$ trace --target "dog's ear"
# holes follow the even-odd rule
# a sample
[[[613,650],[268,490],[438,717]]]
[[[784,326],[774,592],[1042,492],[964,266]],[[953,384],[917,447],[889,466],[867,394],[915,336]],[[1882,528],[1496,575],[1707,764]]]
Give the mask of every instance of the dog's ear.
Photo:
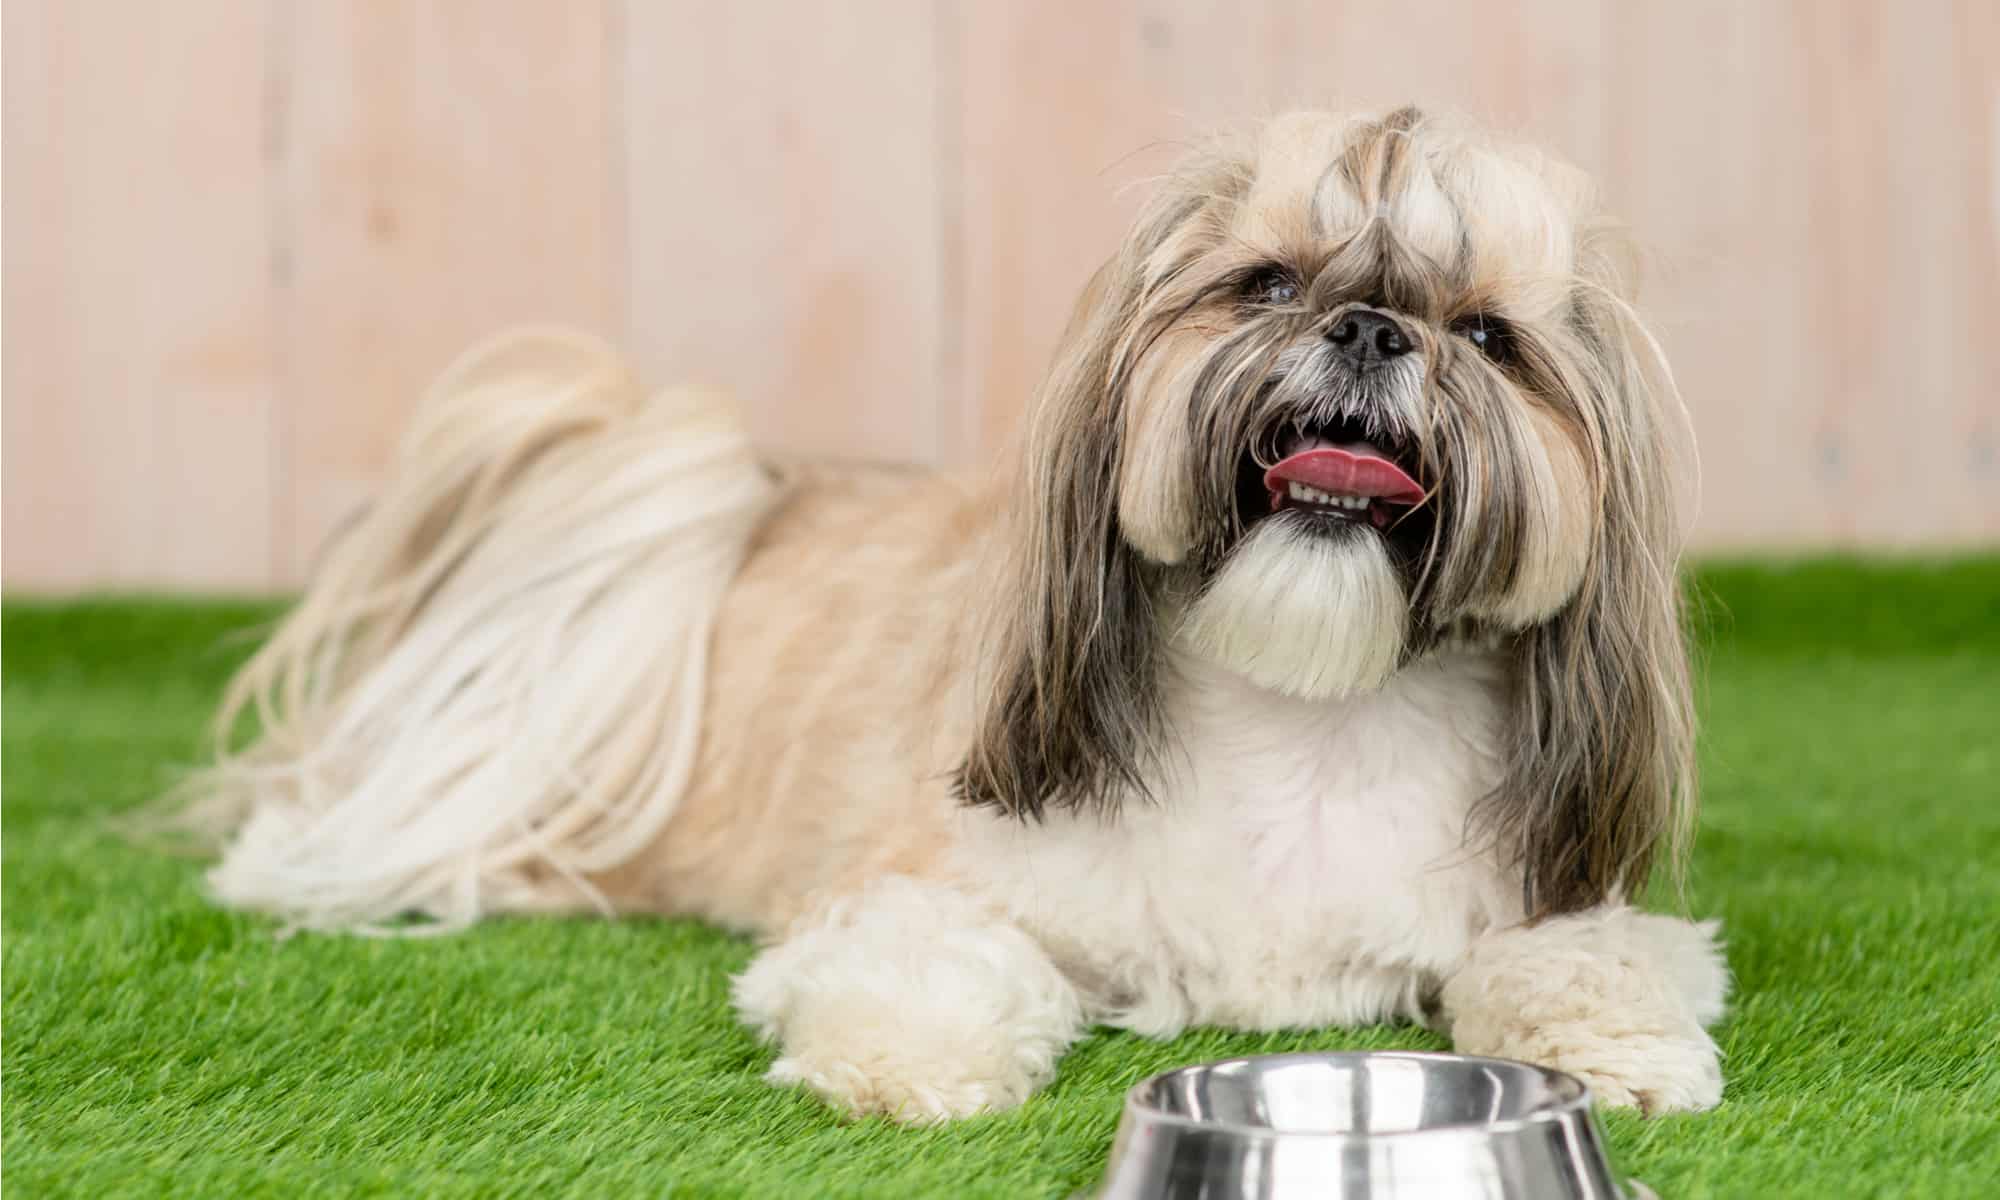
[[[1573,389],[1596,493],[1597,520],[1579,586],[1568,603],[1518,636],[1515,705],[1510,772],[1496,803],[1525,867],[1525,895],[1530,916],[1546,916],[1640,893],[1662,852],[1678,871],[1693,816],[1692,704],[1678,565],[1682,524],[1676,492],[1692,450],[1682,406],[1656,344],[1638,321],[1626,298],[1620,244],[1607,237],[1587,244],[1572,316],[1587,368]]]
[[[992,610],[973,739],[954,782],[961,800],[1037,819],[1050,807],[1113,809],[1121,796],[1146,794],[1147,768],[1158,752],[1161,728],[1155,679],[1161,644],[1157,566],[1148,562],[1122,534],[1119,498],[1126,443],[1126,404],[1135,368],[1187,306],[1178,288],[1188,267],[1227,234],[1222,214],[1249,189],[1250,169],[1241,148],[1225,139],[1197,150],[1156,190],[1116,254],[1096,272],[1077,304],[1028,422],[1005,528],[1006,568],[987,602]]]
[[[1152,681],[1158,634],[1147,568],[1121,537],[1116,506],[1122,445],[1120,388],[1140,301],[1140,267],[1131,246],[1097,271],[1076,307],[1026,431],[1008,523],[1004,583],[992,596],[991,646],[974,739],[955,780],[961,800],[1039,819],[1046,807],[1112,806],[1122,790],[1142,790],[1142,761],[1158,730]]]

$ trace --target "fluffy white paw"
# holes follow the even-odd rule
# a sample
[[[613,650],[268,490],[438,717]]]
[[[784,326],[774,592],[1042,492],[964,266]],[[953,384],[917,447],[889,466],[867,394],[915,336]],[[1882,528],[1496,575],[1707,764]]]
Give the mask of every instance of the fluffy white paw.
[[[1697,924],[1614,906],[1484,935],[1444,988],[1443,998],[1454,1043],[1464,1053],[1525,1060],[1578,1075],[1602,1105],[1638,1108],[1648,1114],[1709,1109],[1720,1102],[1723,1086],[1718,1049],[1703,1027],[1721,1015],[1729,981],[1712,924]]]
[[[1572,1044],[1538,1054],[1528,1047],[1487,1052],[1533,1062],[1578,1076],[1590,1089],[1598,1104],[1637,1109],[1648,1115],[1710,1109],[1720,1102],[1723,1086],[1718,1053],[1709,1038],[1698,1033],[1694,1037],[1632,1036],[1607,1045]]]
[[[1016,1106],[1053,1075],[1056,1059],[1081,1030],[1081,1011],[1073,989],[1036,943],[1016,927],[994,917],[952,889],[908,879],[880,879],[865,892],[829,905],[757,958],[735,983],[736,1005],[747,1023],[780,1046],[780,1056],[766,1077],[777,1084],[806,1086],[835,1106],[854,1115],[882,1115],[908,1122],[936,1121]]]
[[[1007,1065],[990,1053],[975,1055],[972,1062],[913,1057],[857,1042],[848,1048],[806,1046],[787,1052],[776,1061],[764,1078],[777,1085],[802,1085],[838,1109],[855,1116],[880,1115],[911,1124],[929,1123],[1009,1108],[1025,1100],[1043,1080],[1037,1075]]]

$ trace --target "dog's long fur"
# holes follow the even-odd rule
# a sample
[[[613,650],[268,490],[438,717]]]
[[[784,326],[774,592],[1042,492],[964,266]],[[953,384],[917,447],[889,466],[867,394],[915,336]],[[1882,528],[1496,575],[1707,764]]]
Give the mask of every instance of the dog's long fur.
[[[1469,1051],[1524,1054],[1586,1074],[1607,1098],[1655,1109],[1713,1104],[1721,1083],[1704,1025],[1718,1017],[1726,978],[1708,928],[1626,909],[1659,857],[1677,861],[1692,810],[1691,723],[1675,568],[1684,427],[1669,375],[1631,308],[1627,256],[1581,175],[1534,152],[1405,109],[1376,119],[1297,114],[1200,153],[1168,180],[1078,304],[1013,466],[994,481],[758,461],[716,398],[681,392],[645,401],[604,349],[542,334],[491,346],[450,372],[427,403],[385,495],[333,548],[306,599],[232,688],[224,724],[254,705],[262,734],[193,784],[196,814],[230,839],[211,881],[219,898],[314,928],[451,928],[489,912],[590,908],[691,913],[774,940],[737,986],[744,1017],[783,1047],[773,1078],[806,1083],[845,1108],[927,1119],[1018,1102],[1090,1020],[1165,1034],[1199,1021],[1255,1027],[1396,1018],[1437,1020]],[[1426,499],[1373,528],[1280,507],[1256,482],[1290,438],[1337,427],[1403,454]],[[1373,371],[1345,367],[1326,339],[1356,311],[1389,314],[1414,350]]]
[[[715,396],[674,392],[647,403],[608,348],[568,333],[526,332],[473,351],[444,373],[407,435],[393,486],[330,550],[307,597],[232,684],[219,721],[225,739],[246,707],[255,707],[262,738],[196,781],[198,823],[236,831],[230,852],[209,878],[223,902],[273,911],[307,927],[377,929],[403,913],[423,913],[451,929],[490,909],[527,903],[550,870],[572,882],[576,900],[609,909],[589,877],[633,859],[669,820],[693,764],[713,615],[776,488]]]

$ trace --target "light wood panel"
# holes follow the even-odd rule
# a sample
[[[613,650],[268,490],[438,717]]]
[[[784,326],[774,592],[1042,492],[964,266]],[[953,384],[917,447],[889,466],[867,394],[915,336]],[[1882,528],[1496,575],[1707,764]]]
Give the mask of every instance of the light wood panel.
[[[1982,222],[1970,206],[1953,202],[1994,179],[1994,117],[2000,101],[2000,46],[1991,38],[1993,9],[1941,3],[1900,10],[1847,0],[1800,11],[1814,103],[1806,141],[1814,147],[1812,224],[1810,360],[1822,371],[1823,496],[1837,539],[1867,546],[2000,533],[2000,488],[1977,479],[1980,425],[1990,431],[1996,405],[1994,311],[1976,308],[1980,275],[1996,271],[1990,199]],[[1983,84],[1988,102],[1960,107],[1957,102]]]
[[[1649,309],[1656,315],[1696,420],[1707,482],[1699,538],[1706,547],[1756,547],[1801,540],[1885,547],[1987,541],[2000,534],[2000,490],[1979,456],[1990,458],[1996,343],[1975,326],[1992,322],[1996,253],[1991,222],[1996,54],[1991,24],[1966,5],[1918,4],[1903,8],[1846,0],[1807,6],[1712,4],[1617,10],[1615,124],[1624,134],[1611,177],[1617,204],[1661,256]]]
[[[1987,0],[1959,0],[1954,6],[1954,31],[1957,38],[1956,94],[1949,111],[1960,115],[1964,138],[1956,143],[1956,167],[1968,184],[1961,193],[1945,193],[1939,201],[1964,233],[1964,245],[1952,251],[1964,273],[1964,306],[1960,328],[1970,330],[1964,344],[1972,358],[1956,384],[1959,416],[1946,437],[1960,449],[1965,495],[1945,518],[1967,542],[2000,543],[2000,339],[1991,332],[2000,320],[2000,69],[2000,7]]]
[[[1711,544],[1754,543],[1790,527],[1823,528],[1823,434],[1812,328],[1807,212],[1813,207],[1809,147],[1797,135],[1811,121],[1807,55],[1795,44],[1790,14],[1724,0],[1694,0],[1682,6],[1622,6],[1608,16],[1607,58],[1616,79],[1606,120],[1619,134],[1609,147],[1603,175],[1610,202],[1650,252],[1640,302],[1668,353],[1696,426],[1704,479],[1698,531]]]
[[[281,38],[290,62],[282,108],[281,219],[288,246],[282,344],[287,486],[280,520],[290,536],[282,574],[297,580],[329,530],[352,513],[378,483],[404,419],[426,382],[465,346],[499,328],[520,322],[557,321],[607,331],[617,324],[616,292],[626,253],[615,206],[617,155],[609,98],[611,16],[605,3],[531,0],[348,0],[290,5]]]
[[[626,6],[621,83],[630,282],[626,327],[640,362],[654,377],[726,384],[743,398],[756,435],[778,450],[820,456],[937,461],[957,438],[962,410],[939,386],[949,348],[942,341],[946,212],[938,167],[941,138],[938,32],[943,6],[918,0],[844,4],[665,4],[632,0]]]
[[[1150,177],[1199,131],[1294,105],[1456,107],[1551,146],[1594,172],[1654,256],[1643,303],[1665,340],[1696,420],[1707,472],[1697,544],[1708,547],[1959,545],[2000,539],[2000,53],[2000,10],[1988,0],[1512,0],[1508,3],[1166,0],[706,4],[693,0],[310,0],[10,0],[5,6],[5,580],[8,588],[295,586],[330,528],[372,492],[421,386],[469,341],[518,320],[568,321],[622,336],[654,379],[708,379],[739,391],[760,438],[785,453],[957,463],[986,460],[1017,425],[1078,289],[1115,244]]]
[[[963,333],[960,390],[979,418],[978,435],[967,456],[998,446],[1018,424],[1079,290],[1111,251],[1138,202],[1129,184],[1172,152],[1149,144],[1163,135],[1146,127],[1146,107],[1130,87],[1140,34],[1136,5],[1118,0],[1079,6],[1057,0],[1028,0],[1011,5],[967,5],[951,32],[961,73],[957,162],[961,267],[955,321]]]
[[[75,0],[59,4],[9,3],[4,6],[5,323],[4,568],[7,583],[47,588],[165,586],[260,588],[274,583],[274,389],[262,105],[269,68],[265,7],[237,0],[190,0],[170,6]]]

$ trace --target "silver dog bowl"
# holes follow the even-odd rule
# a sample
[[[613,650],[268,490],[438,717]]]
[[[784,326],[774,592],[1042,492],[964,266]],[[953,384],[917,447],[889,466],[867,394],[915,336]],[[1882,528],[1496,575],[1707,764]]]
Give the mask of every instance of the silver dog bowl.
[[[1275,1055],[1222,1061],[1155,1075],[1129,1091],[1104,1182],[1097,1194],[1104,1200],[1332,1197],[1361,1198],[1608,1200],[1630,1196],[1606,1157],[1585,1086],[1573,1076],[1513,1061],[1439,1054],[1385,1052]]]

